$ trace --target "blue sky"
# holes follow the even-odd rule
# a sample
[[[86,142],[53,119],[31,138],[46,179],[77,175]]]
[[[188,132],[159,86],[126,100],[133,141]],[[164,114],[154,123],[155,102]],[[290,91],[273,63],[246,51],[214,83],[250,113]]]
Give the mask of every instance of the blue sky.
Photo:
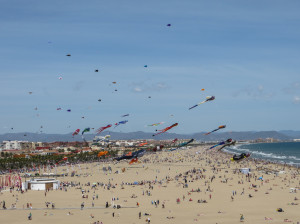
[[[119,1],[104,0],[90,1],[65,1],[61,0],[41,1],[2,0],[0,11],[0,73],[1,79],[0,98],[1,108],[0,133],[15,132],[36,132],[40,130],[46,133],[67,133],[88,127],[98,128],[124,120],[121,115],[129,113],[128,123],[115,129],[122,132],[143,131],[151,132],[155,129],[145,125],[164,121],[162,128],[177,122],[180,124],[171,131],[178,133],[190,133],[213,130],[220,125],[227,124],[226,131],[299,130],[300,94],[300,30],[300,1],[176,1]],[[188,108],[212,95],[216,97],[214,101],[203,104],[189,112]],[[56,111],[59,106],[62,110]]]

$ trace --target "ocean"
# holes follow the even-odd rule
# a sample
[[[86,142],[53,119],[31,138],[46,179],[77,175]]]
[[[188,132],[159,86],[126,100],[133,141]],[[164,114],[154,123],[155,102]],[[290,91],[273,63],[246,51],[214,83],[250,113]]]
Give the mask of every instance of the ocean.
[[[300,142],[283,142],[279,143],[266,143],[246,144],[242,144],[224,148],[224,151],[230,153],[238,154],[243,153],[249,153],[251,154],[251,158],[254,158],[266,160],[275,162],[284,163],[300,167]]]

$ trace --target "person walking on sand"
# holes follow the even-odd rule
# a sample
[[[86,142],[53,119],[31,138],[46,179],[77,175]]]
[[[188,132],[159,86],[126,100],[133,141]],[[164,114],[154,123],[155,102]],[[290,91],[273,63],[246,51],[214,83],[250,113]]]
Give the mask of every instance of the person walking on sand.
[[[139,212],[139,219],[141,219],[141,212]]]
[[[240,222],[244,222],[244,217],[242,213],[240,217]]]

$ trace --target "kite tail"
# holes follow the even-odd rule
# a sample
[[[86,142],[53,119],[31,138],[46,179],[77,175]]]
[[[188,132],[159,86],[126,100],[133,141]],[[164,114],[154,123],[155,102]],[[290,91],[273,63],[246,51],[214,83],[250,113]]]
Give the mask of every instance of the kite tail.
[[[197,104],[193,106],[188,109],[190,110],[198,106]]]

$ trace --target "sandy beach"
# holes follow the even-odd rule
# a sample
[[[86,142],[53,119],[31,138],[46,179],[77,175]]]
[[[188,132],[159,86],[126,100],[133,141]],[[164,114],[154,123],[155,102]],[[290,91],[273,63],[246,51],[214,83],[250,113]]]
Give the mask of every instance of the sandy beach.
[[[300,189],[300,179],[299,169],[287,166],[246,159],[240,162],[232,162],[229,155],[213,151],[208,153],[204,152],[204,146],[190,149],[167,152],[159,152],[141,157],[140,162],[129,165],[127,161],[102,163],[104,162],[82,164],[71,167],[70,165],[58,167],[57,172],[62,173],[69,171],[69,176],[56,178],[67,185],[58,190],[42,191],[29,190],[23,193],[15,190],[4,189],[0,194],[1,207],[0,214],[0,223],[50,223],[114,223],[164,223],[168,224],[195,223],[230,224],[243,222],[248,223],[300,223],[300,195],[299,190],[290,194],[290,188]],[[240,173],[238,169],[247,167],[252,170],[249,175]],[[111,173],[104,173],[102,168],[109,165],[113,168]],[[77,173],[73,178],[70,174],[73,169]],[[6,209],[1,209],[5,200]],[[278,212],[277,208],[282,208],[284,212]],[[32,220],[27,218],[31,212]],[[84,206],[81,210],[81,205],[84,201]],[[48,209],[45,202],[49,202]],[[274,171],[283,171],[278,174]],[[14,203],[16,208],[11,208]],[[240,220],[242,214],[244,219]],[[108,208],[105,207],[108,201]],[[122,208],[117,208],[118,204]]]

